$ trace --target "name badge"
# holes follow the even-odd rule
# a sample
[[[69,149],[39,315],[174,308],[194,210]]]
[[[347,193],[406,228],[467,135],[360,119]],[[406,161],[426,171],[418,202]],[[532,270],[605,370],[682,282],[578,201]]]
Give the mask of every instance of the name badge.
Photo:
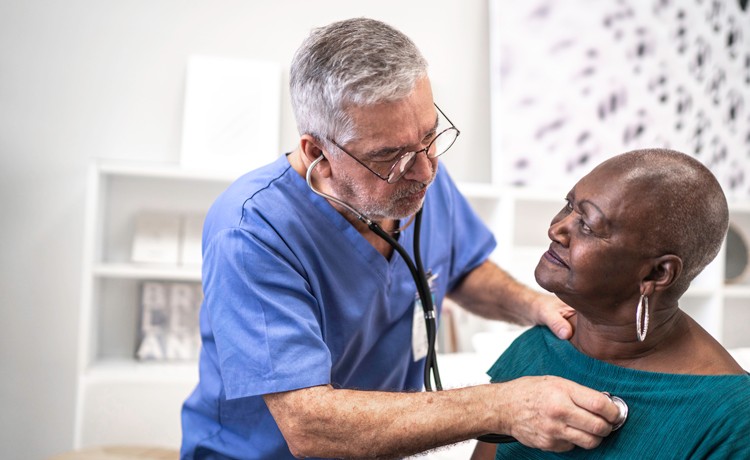
[[[427,356],[428,348],[427,330],[425,322],[425,314],[421,300],[417,292],[415,296],[413,315],[412,340],[412,352],[414,362],[421,360]],[[435,288],[433,282],[439,276],[428,270],[426,274],[433,302],[433,306],[436,310],[434,292]]]
[[[413,326],[412,331],[412,347],[413,361],[415,362],[421,360],[427,356],[428,347],[427,334],[423,309],[421,301],[418,297],[414,302]]]

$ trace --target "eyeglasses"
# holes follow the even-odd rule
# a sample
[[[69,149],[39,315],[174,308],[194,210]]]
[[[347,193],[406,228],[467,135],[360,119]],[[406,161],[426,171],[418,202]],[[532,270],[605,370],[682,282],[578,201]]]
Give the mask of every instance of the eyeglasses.
[[[381,179],[391,184],[395,183],[403,177],[411,168],[415,163],[417,155],[424,152],[428,158],[435,158],[445,153],[455,142],[460,132],[436,104],[434,105],[439,113],[450,126],[445,127],[445,123],[441,123],[442,120],[438,119],[437,129],[433,137],[425,140],[428,144],[425,148],[415,151],[407,152],[401,155],[392,163],[387,159],[370,162],[370,166],[358,158],[344,148],[331,138],[327,139],[334,144],[334,145]]]

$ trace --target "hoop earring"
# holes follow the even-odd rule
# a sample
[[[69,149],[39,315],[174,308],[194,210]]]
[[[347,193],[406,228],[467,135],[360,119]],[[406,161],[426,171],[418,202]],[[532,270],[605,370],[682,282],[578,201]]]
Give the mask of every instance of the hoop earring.
[[[638,303],[636,314],[636,327],[637,337],[640,342],[644,341],[648,332],[649,320],[648,297],[642,294]],[[645,320],[644,317],[644,309],[645,311]],[[645,308],[643,307],[645,302]]]

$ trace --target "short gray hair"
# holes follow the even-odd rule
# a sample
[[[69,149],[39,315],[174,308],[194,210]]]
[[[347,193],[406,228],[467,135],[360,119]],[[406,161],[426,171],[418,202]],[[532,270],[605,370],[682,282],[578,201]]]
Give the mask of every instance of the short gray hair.
[[[347,111],[351,106],[364,106],[401,99],[409,95],[414,89],[418,80],[427,75],[427,62],[415,45],[405,34],[382,22],[365,18],[357,18],[337,22],[313,30],[297,51],[292,62],[290,74],[290,89],[292,106],[300,135],[309,134],[328,145],[327,137],[335,138],[342,145],[356,135],[352,121]]]

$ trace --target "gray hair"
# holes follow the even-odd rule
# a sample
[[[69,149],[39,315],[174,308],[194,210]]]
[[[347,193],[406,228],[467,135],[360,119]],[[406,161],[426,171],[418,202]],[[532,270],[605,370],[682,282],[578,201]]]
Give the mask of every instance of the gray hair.
[[[367,18],[356,18],[337,22],[313,30],[297,51],[292,62],[290,74],[290,89],[292,105],[300,135],[309,134],[328,145],[327,137],[334,138],[343,145],[357,135],[347,110],[353,106],[364,106],[401,99],[409,95],[414,89],[418,80],[427,75],[427,62],[415,45],[407,36],[387,24]]]

